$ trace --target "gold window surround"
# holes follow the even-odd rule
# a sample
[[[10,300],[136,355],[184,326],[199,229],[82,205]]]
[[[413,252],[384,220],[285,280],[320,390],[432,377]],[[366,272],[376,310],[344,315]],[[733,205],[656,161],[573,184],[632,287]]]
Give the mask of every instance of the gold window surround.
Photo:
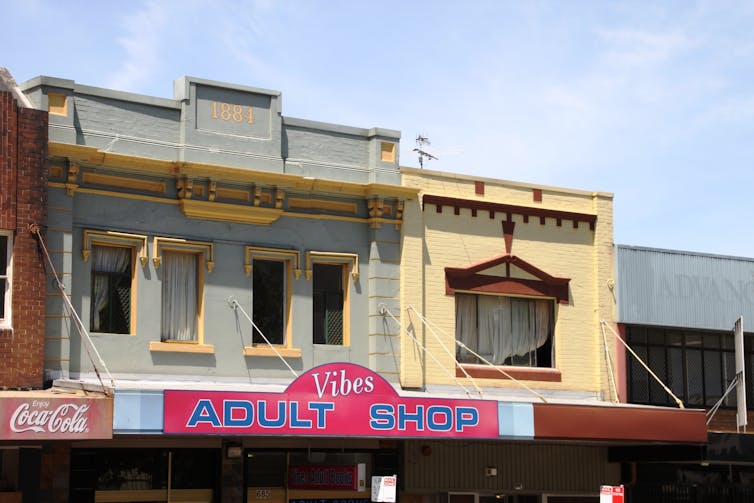
[[[92,245],[131,247],[137,250],[139,261],[144,268],[148,261],[147,252],[147,237],[144,235],[125,233],[113,231],[103,231],[99,230],[85,229],[83,232],[82,257],[83,261],[87,262],[91,252]]]
[[[355,281],[359,279],[358,262],[358,254],[354,253],[331,252],[315,251],[306,251],[306,279],[309,280],[313,277],[313,263],[341,265],[345,268],[350,266],[352,279]],[[342,347],[350,346],[350,282],[347,274],[343,274],[343,340]]]
[[[179,238],[159,237],[155,236],[153,240],[153,262],[155,268],[159,268],[162,261],[162,250],[201,253],[205,260],[206,268],[207,272],[212,272],[215,265],[214,258],[214,244],[210,242],[194,241]]]
[[[274,345],[274,349],[265,343],[242,347],[244,356],[263,357],[280,357],[301,358],[301,349],[293,347],[292,326],[292,293],[291,268],[296,279],[300,278],[301,273],[300,264],[300,252],[296,250],[264,247],[246,246],[244,253],[245,258],[244,269],[247,277],[253,274],[253,263],[254,259],[282,261],[285,265],[285,275],[287,287],[285,293],[284,345]]]
[[[148,349],[152,352],[180,352],[214,354],[214,344],[204,344],[204,268],[198,266],[197,277],[197,341],[179,341],[175,340],[159,341],[150,341]],[[161,237],[157,236],[153,238],[153,263],[156,269],[162,264],[162,251],[193,254],[198,255],[200,260],[204,259],[207,272],[212,272],[215,264],[214,259],[214,244],[210,242],[195,241],[178,238]]]
[[[359,276],[358,263],[358,254],[354,253],[324,252],[322,251],[306,251],[306,279],[310,280],[312,276],[312,262],[351,264],[351,275],[354,281],[358,280]]]
[[[105,246],[127,248],[131,251],[131,263],[132,267],[131,276],[129,330],[127,335],[135,335],[136,331],[137,299],[136,276],[133,266],[134,254],[135,250],[142,268],[148,263],[147,250],[147,237],[143,235],[132,234],[113,231],[105,231],[89,229],[83,230],[82,247],[82,258],[84,262],[87,262],[91,254],[92,246]]]
[[[244,250],[244,270],[247,277],[251,275],[253,271],[253,259],[268,259],[286,261],[290,261],[293,265],[293,271],[296,279],[299,279],[301,274],[300,261],[300,252],[296,250],[264,247],[246,246]]]

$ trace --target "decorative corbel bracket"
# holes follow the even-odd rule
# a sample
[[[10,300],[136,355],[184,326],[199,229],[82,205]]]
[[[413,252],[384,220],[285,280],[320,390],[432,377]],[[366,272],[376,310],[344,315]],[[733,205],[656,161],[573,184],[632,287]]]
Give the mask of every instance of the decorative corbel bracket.
[[[76,189],[79,187],[78,182],[78,177],[80,170],[80,166],[76,163],[69,163],[68,168],[67,176],[65,186],[67,196],[72,197]]]
[[[193,190],[194,180],[186,177],[177,178],[176,183],[177,195],[179,199],[191,199]]]
[[[282,209],[284,200],[286,196],[285,192],[281,189],[276,189],[275,192],[275,208],[278,209]]]

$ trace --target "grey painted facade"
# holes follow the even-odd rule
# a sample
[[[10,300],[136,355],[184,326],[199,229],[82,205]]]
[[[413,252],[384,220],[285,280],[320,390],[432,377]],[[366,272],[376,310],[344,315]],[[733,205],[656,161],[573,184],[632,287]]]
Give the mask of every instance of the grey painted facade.
[[[714,255],[672,250],[655,249],[618,245],[616,249],[616,289],[619,323],[719,330],[732,330],[734,322],[743,314],[745,328],[754,318],[754,259]]]
[[[20,86],[37,107],[50,110],[50,213],[47,240],[57,272],[97,349],[115,379],[226,381],[289,381],[293,376],[276,355],[243,354],[251,345],[252,325],[228,303],[234,299],[252,316],[252,277],[247,247],[274,249],[293,256],[289,285],[291,338],[286,361],[298,372],[326,362],[345,361],[368,366],[392,381],[399,379],[400,349],[397,327],[386,324],[379,314],[382,304],[397,312],[399,304],[399,256],[403,200],[415,197],[415,191],[401,188],[398,164],[399,132],[378,128],[364,129],[282,117],[280,92],[186,77],[176,80],[174,99],[164,99],[84,86],[68,80],[40,76]],[[201,339],[204,351],[154,350],[160,339],[163,268],[157,260],[160,240],[185,240],[203,244],[205,261],[211,244],[212,263],[203,268]],[[88,233],[128,235],[136,255],[141,256],[140,238],[145,244],[146,263],[136,260],[134,267],[131,334],[97,333],[91,330],[92,266],[86,255]],[[348,274],[346,322],[350,340],[346,345],[312,343],[313,287],[308,252],[325,253],[319,261],[343,263]],[[48,378],[89,378],[93,370],[86,348],[63,304],[63,298],[49,282],[45,369]]]

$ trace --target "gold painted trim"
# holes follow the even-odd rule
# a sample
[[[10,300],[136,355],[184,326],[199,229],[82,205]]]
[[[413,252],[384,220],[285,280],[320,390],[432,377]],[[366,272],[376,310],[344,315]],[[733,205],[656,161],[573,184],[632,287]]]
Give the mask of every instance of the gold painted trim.
[[[298,280],[301,274],[300,261],[300,252],[297,250],[270,248],[264,247],[246,246],[244,250],[244,270],[247,277],[251,275],[252,271],[252,260],[256,258],[263,259],[271,259],[292,261],[295,278]]]
[[[68,114],[68,99],[67,95],[60,93],[56,93],[50,92],[47,94],[48,102],[48,112],[50,115],[67,116]]]
[[[50,157],[66,157],[83,162],[112,167],[128,168],[133,171],[150,175],[161,174],[174,176],[183,175],[216,179],[226,179],[241,182],[257,183],[274,185],[281,189],[293,189],[317,191],[364,197],[393,197],[415,199],[420,192],[420,188],[375,183],[361,184],[334,180],[312,179],[303,176],[284,173],[273,173],[226,166],[191,162],[177,162],[106,152],[95,147],[54,142],[48,142],[48,150]]]
[[[359,276],[358,263],[358,254],[352,253],[324,252],[320,251],[306,251],[306,279],[310,281],[312,274],[312,262],[330,262],[351,264],[351,275],[354,280],[358,280]]]
[[[214,353],[214,344],[205,344],[193,342],[171,341],[150,341],[148,350],[156,352],[176,352],[197,353],[210,354]]]
[[[215,198],[244,202],[250,202],[251,198],[250,191],[248,190],[226,188],[218,187],[215,191]]]
[[[381,161],[386,162],[395,162],[395,158],[396,144],[392,142],[381,142],[380,145],[381,157]]]
[[[302,351],[298,348],[289,348],[281,346],[276,346],[274,351],[270,346],[260,346],[244,346],[243,351],[244,356],[263,357],[277,357],[279,355],[283,357],[296,358],[302,358]]]
[[[200,201],[185,199],[179,201],[179,205],[183,213],[189,218],[193,218],[262,225],[268,225],[274,222],[282,215],[283,211],[279,209],[247,206],[205,201]]]
[[[139,260],[142,266],[146,266],[148,261],[147,250],[147,237],[143,235],[124,233],[113,231],[104,231],[85,229],[83,232],[82,257],[83,261],[87,262],[91,252],[91,248],[92,244],[98,244],[122,246],[137,248],[138,252]]]
[[[311,214],[285,211],[281,211],[280,216],[284,216],[294,218],[301,218],[339,221],[365,224],[369,224],[373,222],[392,224],[397,227],[402,225],[403,221],[380,218],[371,219],[336,215]],[[107,197],[115,197],[168,204],[180,204],[180,200],[162,198],[150,196],[135,194],[112,192],[100,189],[84,188],[80,188],[75,192],[85,194],[92,194]],[[49,182],[47,187],[58,188],[66,188],[66,185],[58,182]],[[242,206],[228,205],[234,208],[245,208]],[[72,211],[69,209],[61,209],[61,211]],[[268,208],[258,208],[261,209],[270,209]],[[193,204],[198,201],[192,201]]]
[[[85,172],[82,176],[83,183],[88,184],[107,186],[111,187],[143,191],[161,194],[166,194],[166,183],[162,182],[152,181],[105,174],[89,172]]]
[[[333,211],[356,214],[358,210],[357,203],[341,202],[319,199],[293,198],[288,198],[288,207],[296,209],[312,209],[328,211]]]
[[[153,239],[153,261],[155,268],[159,268],[162,261],[162,250],[172,250],[184,252],[202,253],[205,258],[207,271],[211,273],[215,265],[214,258],[214,244],[210,242],[192,241],[180,238],[159,237],[155,236]]]

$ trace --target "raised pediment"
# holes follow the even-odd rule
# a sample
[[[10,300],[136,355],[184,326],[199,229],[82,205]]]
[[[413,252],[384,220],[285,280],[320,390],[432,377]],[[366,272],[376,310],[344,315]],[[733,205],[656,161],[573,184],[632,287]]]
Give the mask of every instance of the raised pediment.
[[[457,290],[482,293],[555,298],[558,302],[567,304],[569,300],[568,287],[571,278],[554,276],[518,257],[510,254],[504,254],[464,267],[457,268],[445,267],[446,281],[446,294],[452,295]]]
[[[508,263],[498,264],[486,269],[481,270],[476,274],[488,276],[505,277],[509,276],[520,279],[535,280],[541,279],[535,275],[521,268],[514,264]]]

